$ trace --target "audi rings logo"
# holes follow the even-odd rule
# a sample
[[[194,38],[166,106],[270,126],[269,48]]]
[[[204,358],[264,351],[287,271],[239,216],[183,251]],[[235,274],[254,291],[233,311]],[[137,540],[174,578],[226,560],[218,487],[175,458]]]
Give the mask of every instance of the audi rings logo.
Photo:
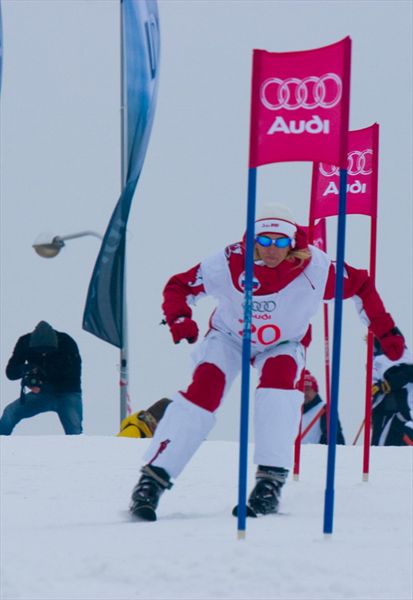
[[[353,151],[348,154],[347,170],[349,175],[370,175],[372,172],[372,162],[373,150],[369,148],[363,151]],[[320,173],[326,177],[330,177],[334,175],[339,175],[339,167],[322,163],[320,163],[319,168]]]
[[[252,311],[255,312],[261,313],[272,312],[274,311],[276,307],[276,303],[273,301],[254,301],[253,299],[252,304]]]
[[[294,77],[291,77],[284,80],[274,77],[266,80],[261,84],[260,95],[261,101],[266,108],[273,111],[281,109],[294,110],[301,108],[312,110],[317,107],[327,108],[331,108],[338,104],[342,95],[342,82],[339,76],[333,73],[327,73],[320,77],[309,76],[302,80]]]

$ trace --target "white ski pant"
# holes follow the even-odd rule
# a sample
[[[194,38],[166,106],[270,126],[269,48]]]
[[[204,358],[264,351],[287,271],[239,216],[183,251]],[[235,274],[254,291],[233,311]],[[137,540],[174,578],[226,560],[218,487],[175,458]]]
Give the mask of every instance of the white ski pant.
[[[294,388],[300,377],[305,364],[305,353],[301,344],[294,342],[288,342],[253,355],[253,364],[260,374],[260,382],[255,392],[254,409],[255,449],[254,460],[255,464],[290,469],[293,459],[293,448],[300,422],[303,393]],[[179,475],[213,427],[215,423],[215,411],[207,410],[196,397],[189,400],[184,396],[185,392],[178,392],[172,397],[173,401],[168,407],[156,430],[153,439],[143,459],[152,465],[164,468],[171,477],[175,478]],[[220,373],[225,375],[225,385],[222,392],[223,399],[241,369],[242,346],[227,335],[213,330],[201,343],[194,353],[195,371],[201,365],[211,365],[218,368]],[[277,381],[277,373],[272,379],[268,377],[268,365],[280,365],[285,357],[294,365],[295,379],[289,389],[278,389],[274,387],[261,387],[268,385],[268,381]],[[262,371],[266,365],[265,377]],[[280,382],[284,376],[280,373]],[[279,358],[274,362],[269,359]]]

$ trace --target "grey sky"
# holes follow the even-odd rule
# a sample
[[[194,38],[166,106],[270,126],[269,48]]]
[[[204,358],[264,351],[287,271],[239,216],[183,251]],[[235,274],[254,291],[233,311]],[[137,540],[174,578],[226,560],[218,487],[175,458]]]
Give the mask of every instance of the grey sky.
[[[360,129],[377,121],[380,125],[380,154],[377,286],[387,307],[412,346],[412,2],[368,2],[186,1],[159,1],[161,33],[161,65],[158,107],[142,177],[137,190],[128,226],[128,290],[131,392],[133,409],[141,408],[187,384],[191,368],[188,345],[173,346],[167,328],[159,326],[162,287],[171,274],[182,271],[242,235],[245,225],[251,59],[253,47],[274,51],[302,50],[326,45],[350,35],[353,39],[350,129]],[[117,0],[81,1],[3,0],[4,64],[1,106],[1,368],[2,374],[17,337],[33,328],[39,319],[46,319],[58,329],[69,332],[78,341],[84,363],[85,433],[108,434],[116,432],[119,412],[118,351],[80,329],[87,288],[99,245],[95,238],[74,239],[55,260],[40,259],[30,247],[38,233],[65,234],[90,229],[103,233],[120,191],[119,136],[119,8]],[[344,316],[341,415],[348,441],[352,441],[363,414],[365,348],[364,331],[351,301],[345,304]],[[307,222],[311,167],[309,163],[267,165],[258,172],[258,203],[272,201],[289,204],[299,222]],[[345,259],[356,267],[368,266],[369,226],[367,217],[349,217]],[[212,438],[237,438],[239,384],[235,385],[222,409]],[[322,313],[315,322],[315,340],[309,351],[309,366],[323,385]],[[56,415],[42,415],[19,426],[15,433],[52,433],[61,431]],[[18,384],[1,377],[2,407],[18,395]],[[204,331],[212,303],[206,299],[194,311]],[[334,238],[335,219],[329,219],[329,253],[335,257]]]

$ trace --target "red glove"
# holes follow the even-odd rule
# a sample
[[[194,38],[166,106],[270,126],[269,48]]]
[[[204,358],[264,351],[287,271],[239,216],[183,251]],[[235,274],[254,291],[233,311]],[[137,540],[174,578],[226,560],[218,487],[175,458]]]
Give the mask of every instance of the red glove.
[[[384,353],[390,360],[394,361],[400,359],[404,351],[405,343],[404,337],[399,334],[393,333],[393,329],[391,332],[384,336],[380,338],[380,344]]]
[[[187,317],[178,317],[174,322],[169,325],[173,340],[175,344],[178,344],[181,340],[185,339],[191,344],[196,342],[198,338],[199,331],[196,322],[191,319]]]

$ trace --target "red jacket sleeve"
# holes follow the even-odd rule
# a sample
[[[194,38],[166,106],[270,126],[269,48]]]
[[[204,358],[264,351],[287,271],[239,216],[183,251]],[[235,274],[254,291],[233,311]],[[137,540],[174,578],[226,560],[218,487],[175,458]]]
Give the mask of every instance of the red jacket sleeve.
[[[168,326],[180,317],[192,317],[192,311],[189,305],[194,303],[196,299],[206,293],[202,281],[202,273],[200,264],[197,265],[185,272],[172,276],[167,283],[163,291],[163,302],[162,307]]]
[[[356,269],[346,264],[345,268],[343,292],[343,298],[354,298],[361,319],[366,322],[368,326],[376,337],[380,338],[384,335],[389,333],[395,326],[394,320],[386,310],[370,276],[369,277],[367,270]],[[335,297],[336,269],[334,263],[330,268],[325,291],[324,299],[329,300]]]

